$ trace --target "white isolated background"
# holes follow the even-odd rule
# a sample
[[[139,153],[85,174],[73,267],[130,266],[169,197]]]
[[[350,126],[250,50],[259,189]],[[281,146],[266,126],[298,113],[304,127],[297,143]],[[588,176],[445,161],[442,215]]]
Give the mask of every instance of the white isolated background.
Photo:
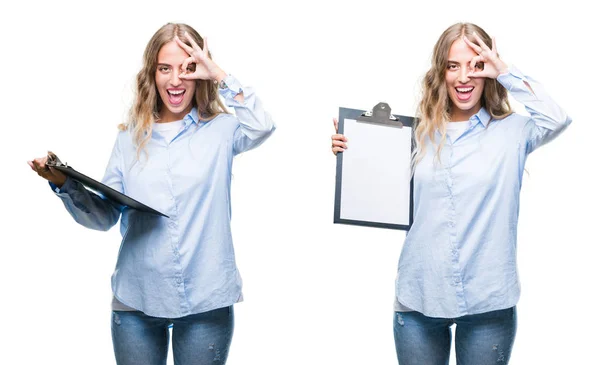
[[[236,327],[228,364],[396,364],[392,331],[394,279],[405,232],[333,224],[335,160],[330,151],[331,120],[341,106],[367,110],[381,100],[389,103],[396,114],[414,115],[421,75],[426,71],[434,44],[444,29],[458,21],[474,21],[496,37],[501,57],[542,82],[549,92],[571,114],[574,123],[559,139],[535,152],[529,159],[522,190],[518,259],[523,292],[518,308],[519,326],[511,364],[589,364],[597,361],[600,320],[598,313],[599,244],[598,231],[599,86],[596,12],[580,1],[555,2],[506,0],[501,2],[399,1],[212,1],[76,2],[34,1],[4,4],[0,17],[1,50],[2,160],[2,201],[0,273],[3,321],[2,364],[114,364],[110,332],[110,281],[121,239],[116,227],[108,232],[94,232],[76,224],[45,183],[25,163],[52,150],[71,165],[91,176],[101,180],[117,132],[116,125],[124,119],[131,101],[134,76],[140,68],[144,46],[156,30],[168,21],[189,23],[207,38],[215,60],[224,70],[237,76],[244,84],[254,86],[278,125],[276,133],[261,147],[237,158],[234,164],[232,222],[238,264],[244,279],[245,302],[235,305]]]

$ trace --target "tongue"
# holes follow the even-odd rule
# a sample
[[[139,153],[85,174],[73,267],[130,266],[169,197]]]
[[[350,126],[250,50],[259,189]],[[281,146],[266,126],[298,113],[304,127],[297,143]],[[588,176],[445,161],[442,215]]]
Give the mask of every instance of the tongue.
[[[472,90],[468,92],[458,92],[457,90],[457,96],[459,100],[468,100],[470,98],[472,91]]]
[[[181,103],[182,102],[184,93],[180,93],[182,94],[175,95],[169,94],[169,100],[170,104],[177,105]]]

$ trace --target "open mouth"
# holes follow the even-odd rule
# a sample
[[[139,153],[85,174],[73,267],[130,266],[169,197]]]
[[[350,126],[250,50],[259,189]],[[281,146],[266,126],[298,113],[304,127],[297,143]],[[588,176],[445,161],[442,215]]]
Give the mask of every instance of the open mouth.
[[[469,100],[474,89],[474,87],[456,87],[455,89],[457,93],[457,96],[459,100],[464,101]]]
[[[169,99],[169,103],[172,105],[180,105],[183,100],[184,95],[186,91],[185,89],[169,89],[171,90],[167,90],[168,97]]]

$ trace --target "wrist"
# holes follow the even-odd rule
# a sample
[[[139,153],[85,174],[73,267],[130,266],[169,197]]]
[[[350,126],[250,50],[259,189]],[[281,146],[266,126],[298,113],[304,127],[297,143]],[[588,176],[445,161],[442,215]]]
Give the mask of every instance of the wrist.
[[[64,176],[61,172],[59,177],[56,173],[58,171],[51,168],[49,168],[53,170],[54,176],[47,181],[49,181],[53,184],[60,189],[65,183],[67,179],[67,176]]]
[[[223,70],[219,69],[215,74],[213,78],[212,78],[215,82],[219,83],[224,79],[228,76],[227,75]]]
[[[50,182],[60,189],[61,189],[64,184],[66,180],[62,179],[64,180],[51,180]]]
[[[509,69],[508,65],[501,60],[498,60],[496,67],[498,71],[498,75],[497,76],[508,73]]]

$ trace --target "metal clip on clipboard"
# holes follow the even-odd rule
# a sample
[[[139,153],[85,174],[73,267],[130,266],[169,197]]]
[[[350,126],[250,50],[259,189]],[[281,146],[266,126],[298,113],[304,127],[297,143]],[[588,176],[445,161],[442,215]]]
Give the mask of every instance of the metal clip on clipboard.
[[[399,128],[403,128],[403,123],[395,116],[391,112],[390,105],[384,102],[381,102],[375,105],[371,111],[367,111],[363,113],[358,117],[356,121],[376,124],[383,124]]]
[[[57,167],[69,167],[67,163],[62,163],[60,159],[57,156],[57,155],[50,151],[48,151],[47,156],[47,160],[46,165],[48,166]]]

